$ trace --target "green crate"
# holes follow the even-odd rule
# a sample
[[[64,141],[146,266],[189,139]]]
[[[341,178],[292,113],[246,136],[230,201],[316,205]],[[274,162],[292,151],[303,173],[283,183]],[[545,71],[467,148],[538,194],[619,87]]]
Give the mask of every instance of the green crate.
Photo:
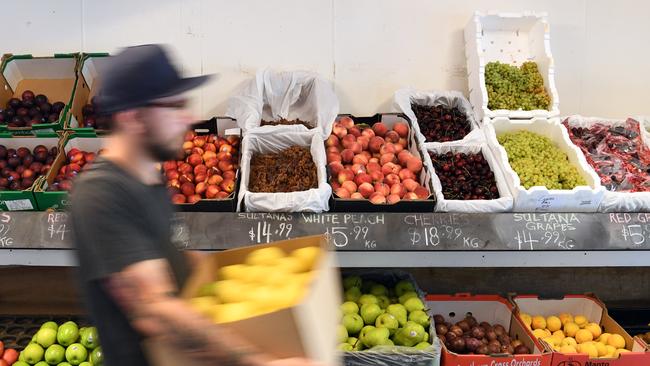
[[[42,177],[41,175],[30,188],[20,191],[0,191],[0,211],[32,211],[37,209],[38,207],[34,194],[34,190],[40,183]],[[15,136],[7,138],[0,138],[0,144],[8,148],[18,149],[20,147],[25,147],[31,150],[38,145],[43,145],[49,148],[56,146],[60,148],[60,138],[55,134],[54,137],[31,137]]]
[[[59,54],[49,57],[35,57],[31,55],[15,55],[7,54],[3,56],[0,66],[0,107],[4,108],[8,100],[16,95],[18,98],[26,88],[32,90],[37,94],[46,94],[51,101],[60,101],[66,104],[61,114],[58,121],[51,123],[36,124],[31,127],[9,127],[5,125],[0,125],[0,132],[8,132],[14,135],[27,135],[36,136],[36,131],[54,132],[63,129],[68,116],[77,81],[77,66],[79,59],[79,54],[73,53],[71,54]]]
[[[88,152],[96,152],[104,146],[106,142],[105,138],[98,137],[91,133],[73,133],[67,132],[63,138],[60,151],[49,172],[34,188],[33,194],[37,204],[38,209],[43,211],[51,209],[56,210],[65,210],[68,206],[68,192],[64,191],[47,191],[48,187],[53,184],[58,173],[62,166],[66,164],[67,160],[67,153],[73,148]]]

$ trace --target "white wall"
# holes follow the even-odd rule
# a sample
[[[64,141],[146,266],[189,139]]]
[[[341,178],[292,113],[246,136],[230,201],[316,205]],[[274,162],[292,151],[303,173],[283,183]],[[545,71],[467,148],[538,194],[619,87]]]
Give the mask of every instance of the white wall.
[[[194,94],[196,112],[203,117],[224,114],[228,96],[259,68],[269,66],[280,69],[307,69],[315,71],[334,81],[343,112],[364,115],[390,110],[393,91],[409,85],[421,89],[456,89],[467,93],[467,86],[462,31],[474,10],[548,11],[551,28],[551,43],[556,65],[556,81],[560,96],[560,108],[563,115],[578,113],[597,116],[623,117],[650,113],[650,20],[650,2],[640,0],[268,0],[22,0],[3,3],[3,25],[5,30],[0,41],[0,52],[44,54],[79,51],[114,51],[122,46],[156,42],[169,43],[175,47],[184,72],[188,74],[219,73],[221,78]]]

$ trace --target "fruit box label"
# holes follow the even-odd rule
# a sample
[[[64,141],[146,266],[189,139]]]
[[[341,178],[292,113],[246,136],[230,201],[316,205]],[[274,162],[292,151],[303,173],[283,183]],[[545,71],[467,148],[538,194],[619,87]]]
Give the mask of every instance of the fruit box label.
[[[541,359],[522,359],[512,358],[508,359],[494,358],[477,359],[469,360],[456,360],[450,361],[450,358],[445,358],[444,364],[448,365],[463,366],[543,366],[549,363],[543,363]]]

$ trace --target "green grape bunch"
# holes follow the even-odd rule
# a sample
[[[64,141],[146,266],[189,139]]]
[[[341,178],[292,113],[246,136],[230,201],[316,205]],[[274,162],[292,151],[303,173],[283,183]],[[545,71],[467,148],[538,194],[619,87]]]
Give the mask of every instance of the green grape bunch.
[[[500,134],[497,141],[506,149],[510,165],[520,178],[521,185],[528,189],[535,186],[544,186],[549,189],[560,190],[569,190],[579,186],[587,185],[585,180],[580,174],[577,168],[569,162],[567,155],[561,150],[547,137],[525,130]]]
[[[531,61],[522,63],[521,68],[498,62],[491,62],[486,65],[485,70],[485,82],[488,94],[488,108],[492,110],[502,109],[513,110],[535,110],[540,109],[545,110],[549,109],[551,99],[544,86],[544,82],[536,63]]]

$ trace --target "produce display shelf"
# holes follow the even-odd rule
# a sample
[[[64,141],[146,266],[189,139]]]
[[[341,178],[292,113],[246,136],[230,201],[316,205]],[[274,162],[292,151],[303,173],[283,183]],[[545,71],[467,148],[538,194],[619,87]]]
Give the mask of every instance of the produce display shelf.
[[[517,214],[393,213],[330,213],[326,214],[278,213],[179,213],[173,227],[173,240],[181,249],[209,251],[220,250],[317,234],[327,233],[330,237],[341,267],[620,267],[647,267],[650,263],[650,213],[604,214],[572,213]],[[0,265],[75,266],[67,214],[63,212],[4,212],[0,218],[3,227],[0,233]]]

